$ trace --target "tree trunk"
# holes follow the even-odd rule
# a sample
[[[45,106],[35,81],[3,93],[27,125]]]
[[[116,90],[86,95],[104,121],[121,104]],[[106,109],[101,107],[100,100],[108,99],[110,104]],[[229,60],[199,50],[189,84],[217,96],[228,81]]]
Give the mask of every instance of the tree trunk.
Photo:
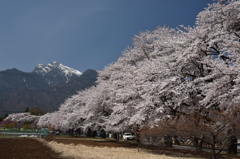
[[[92,137],[92,132],[91,128],[88,128],[87,132],[87,136],[90,137]]]
[[[97,131],[96,130],[92,132],[92,137],[94,137],[94,139],[97,135]]]
[[[104,129],[102,129],[101,132],[100,136],[103,138],[106,138],[106,133]]]
[[[216,157],[215,149],[215,145],[214,144],[210,146],[212,146],[212,158],[215,159],[216,159],[217,155]]]
[[[118,132],[117,135],[117,141],[120,141],[120,137]]]
[[[172,137],[170,136],[166,136],[164,137],[165,143],[165,145],[168,147],[172,147]]]
[[[196,149],[197,150],[201,151],[202,150],[203,140],[200,140],[196,138],[194,138],[193,141],[193,145]]]
[[[237,140],[236,136],[234,136],[230,138],[230,140],[228,148],[228,154],[237,154]]]
[[[176,145],[180,145],[179,141],[177,137],[178,136],[174,136],[174,144]]]
[[[138,144],[138,152],[139,152],[141,144],[141,140],[140,131],[138,131],[140,130],[136,131],[135,138],[135,140]]]
[[[140,139],[137,139],[138,147],[138,153],[140,151],[141,141]]]
[[[119,133],[113,132],[115,133],[111,133],[113,134],[113,138],[117,140],[117,141],[121,140],[119,138]]]
[[[198,148],[197,149],[201,151],[202,151],[203,140],[200,140],[199,145],[198,143]]]
[[[197,151],[198,149],[198,140],[199,139],[195,138],[193,140],[193,145],[196,149]]]

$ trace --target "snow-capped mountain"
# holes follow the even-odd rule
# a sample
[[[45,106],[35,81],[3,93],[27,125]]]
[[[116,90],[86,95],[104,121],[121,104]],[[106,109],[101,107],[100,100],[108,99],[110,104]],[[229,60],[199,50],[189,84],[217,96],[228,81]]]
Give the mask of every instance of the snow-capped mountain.
[[[45,67],[43,65],[39,67],[36,66],[36,70],[32,72],[23,72],[15,68],[11,69],[8,69],[4,71],[0,71],[0,117],[6,114],[16,113],[23,112],[26,108],[26,107],[30,108],[37,107],[44,110],[48,112],[56,111],[60,105],[62,103],[68,98],[80,91],[90,87],[96,85],[95,81],[96,81],[98,75],[96,71],[89,69],[84,71],[81,76],[78,72],[78,78],[77,75],[73,75],[70,80],[69,74],[73,74],[75,71],[68,71],[72,69],[63,70],[64,67],[59,64],[54,63],[51,64],[52,67],[49,65]],[[67,79],[64,75],[67,75],[69,82],[66,83]],[[56,65],[56,68],[53,68],[53,65]]]
[[[68,83],[71,80],[81,76],[83,74],[79,71],[74,69],[67,66],[62,65],[62,64],[55,61],[46,65],[40,64],[36,66],[32,72],[32,73],[36,73],[43,76],[49,84],[53,84],[57,82],[64,82]]]

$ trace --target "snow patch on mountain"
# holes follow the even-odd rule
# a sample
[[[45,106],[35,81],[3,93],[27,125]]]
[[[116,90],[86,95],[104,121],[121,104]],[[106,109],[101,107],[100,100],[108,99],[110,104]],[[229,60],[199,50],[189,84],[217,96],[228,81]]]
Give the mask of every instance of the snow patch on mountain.
[[[40,75],[45,76],[47,75],[48,77],[50,74],[50,73],[56,77],[57,76],[59,76],[59,72],[62,76],[64,76],[66,80],[66,82],[70,82],[69,81],[72,77],[76,77],[76,76],[78,77],[82,75],[83,74],[79,71],[74,69],[67,66],[62,65],[62,64],[55,61],[46,65],[40,64],[37,65],[32,72],[34,72]]]

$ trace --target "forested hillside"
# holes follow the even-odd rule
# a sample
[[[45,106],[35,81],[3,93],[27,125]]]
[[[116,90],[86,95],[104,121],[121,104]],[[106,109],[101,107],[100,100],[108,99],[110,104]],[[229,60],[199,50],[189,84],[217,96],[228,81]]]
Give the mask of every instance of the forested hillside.
[[[16,69],[8,69],[10,70],[2,71],[0,73],[0,116],[7,114],[13,113],[22,112],[27,108],[39,107],[47,112],[51,112],[58,109],[61,103],[63,103],[65,99],[70,97],[78,91],[83,90],[90,87],[94,85],[97,77],[97,72],[93,70],[88,70],[83,73],[82,76],[72,79],[68,83],[64,82],[55,82],[55,84],[49,85],[46,81],[44,77],[35,73],[27,73],[20,71]]]

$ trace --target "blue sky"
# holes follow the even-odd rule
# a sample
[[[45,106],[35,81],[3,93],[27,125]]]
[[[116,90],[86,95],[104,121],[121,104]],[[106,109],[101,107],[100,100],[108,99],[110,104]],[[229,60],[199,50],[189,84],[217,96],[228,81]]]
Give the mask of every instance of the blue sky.
[[[132,38],[140,32],[138,31],[152,30],[158,26],[162,26],[165,24],[173,28],[183,25],[187,25],[194,26],[197,14],[214,1],[210,0],[20,0],[1,0],[0,5],[0,71],[8,69],[15,68],[25,72],[30,72],[38,64],[47,64],[56,61],[83,72],[88,69],[101,70],[110,63],[115,62],[121,55],[128,45],[132,45]]]

